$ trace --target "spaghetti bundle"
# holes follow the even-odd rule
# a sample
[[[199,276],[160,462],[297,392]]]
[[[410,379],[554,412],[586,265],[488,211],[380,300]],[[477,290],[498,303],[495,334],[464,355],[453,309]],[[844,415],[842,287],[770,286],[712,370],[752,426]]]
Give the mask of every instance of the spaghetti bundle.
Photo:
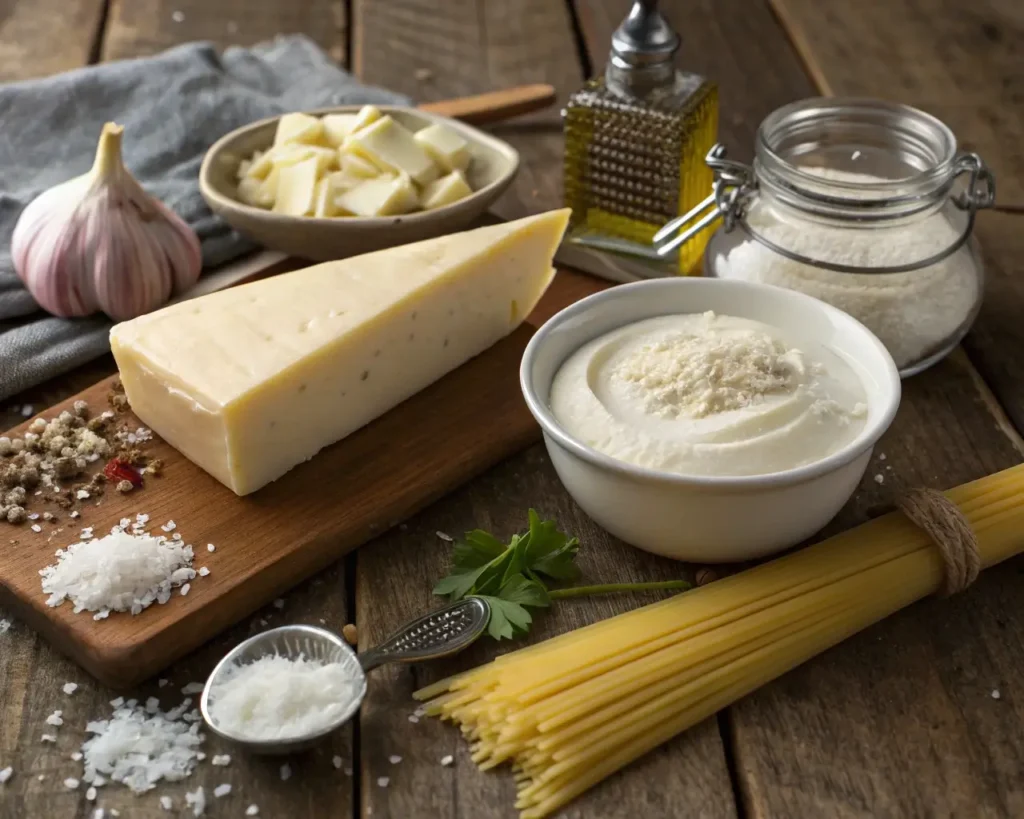
[[[905,606],[946,587],[946,561],[929,537],[900,513],[891,513],[800,551],[695,590],[582,628],[500,657],[490,663],[416,692],[429,713],[456,722],[472,744],[474,762],[486,770],[505,762],[513,764],[519,785],[517,806],[523,819],[544,817],[638,757],[808,659]],[[983,568],[1024,550],[1024,464],[945,492],[972,528]]]

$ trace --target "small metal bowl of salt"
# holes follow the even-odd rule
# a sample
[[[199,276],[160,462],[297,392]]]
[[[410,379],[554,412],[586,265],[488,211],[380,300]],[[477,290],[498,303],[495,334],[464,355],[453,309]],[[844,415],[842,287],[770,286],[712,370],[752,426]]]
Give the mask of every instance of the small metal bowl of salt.
[[[359,708],[367,690],[366,673],[388,662],[418,662],[448,656],[466,648],[484,632],[491,612],[485,599],[469,598],[410,622],[377,647],[357,655],[341,636],[323,628],[295,624],[269,630],[240,643],[219,662],[206,682],[199,707],[209,729],[221,737],[260,755],[285,754],[305,750],[346,723]]]

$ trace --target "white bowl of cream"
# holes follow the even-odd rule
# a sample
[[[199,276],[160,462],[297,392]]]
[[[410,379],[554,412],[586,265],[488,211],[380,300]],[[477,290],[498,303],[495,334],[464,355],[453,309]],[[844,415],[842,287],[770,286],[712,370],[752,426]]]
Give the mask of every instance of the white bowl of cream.
[[[876,441],[888,427],[900,402],[900,382],[894,362],[880,341],[856,320],[829,305],[794,291],[733,280],[684,278],[655,280],[617,287],[584,299],[552,317],[531,340],[521,364],[521,385],[529,408],[543,429],[546,446],[560,479],[581,507],[605,529],[630,544],[673,558],[705,562],[734,561],[763,556],[798,543],[823,527],[849,498],[862,477]]]

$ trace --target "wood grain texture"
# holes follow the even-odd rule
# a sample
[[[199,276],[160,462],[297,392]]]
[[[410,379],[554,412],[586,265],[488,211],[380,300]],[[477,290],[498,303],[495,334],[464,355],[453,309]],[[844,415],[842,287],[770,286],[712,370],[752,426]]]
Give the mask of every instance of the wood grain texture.
[[[0,0],[0,83],[46,76],[80,67],[90,62],[94,44],[100,35],[105,0]]]
[[[363,79],[407,94],[419,102],[476,94],[526,83],[546,83],[554,86],[559,103],[578,87],[583,80],[567,4],[550,0],[515,0],[509,3],[486,0],[390,0],[386,2],[354,0],[352,10],[352,70]],[[492,129],[496,135],[510,142],[522,154],[522,164],[514,184],[492,210],[505,218],[517,218],[561,203],[561,126],[558,105]]]
[[[353,68],[365,80],[406,92],[421,101],[480,92],[490,88],[537,81],[554,84],[560,101],[581,84],[583,75],[566,5],[548,0],[428,2],[424,0],[356,1],[353,10]],[[522,527],[530,504],[584,538],[586,575],[595,581],[677,577],[686,567],[652,559],[618,543],[581,514],[558,481],[542,448],[534,447],[433,508],[404,531],[393,532],[356,555],[357,621],[364,646],[379,641],[402,622],[439,603],[428,592],[448,566],[448,548],[432,533],[438,529],[455,532],[481,525],[506,537]],[[413,688],[455,666],[422,668],[383,668],[372,676],[360,723],[363,816],[382,817],[515,817],[513,784],[507,772],[487,776],[476,771],[456,730],[427,720],[408,724]],[[686,816],[733,817],[735,813],[724,752],[715,721],[710,721],[607,781],[559,814],[570,817]],[[496,210],[506,217],[558,206],[561,202],[561,124],[556,108],[493,129],[521,152],[523,161],[517,181]],[[650,601],[625,597],[575,601],[544,618],[531,639],[541,638]],[[540,320],[606,284],[562,271],[530,320]],[[457,662],[461,669],[492,655],[497,647],[483,643]],[[439,760],[448,753],[457,757],[454,768],[441,768]],[[381,775],[390,778],[386,789],[377,784]],[[404,759],[396,766],[388,761],[395,753]]]
[[[855,13],[839,4],[821,4],[804,0],[776,0],[774,6],[790,30],[809,68],[828,93],[882,97],[914,105],[939,117],[952,128],[964,150],[978,151],[997,177],[997,202],[1014,213],[981,213],[976,229],[986,267],[986,293],[981,315],[964,345],[970,357],[1019,430],[1024,430],[1024,359],[1018,354],[1024,343],[1024,333],[1018,315],[1024,296],[1021,274],[1024,269],[1024,144],[1020,138],[1024,125],[1024,4],[1012,0],[986,0],[976,3],[947,3],[936,0],[873,0],[859,4]]]
[[[741,702],[730,713],[731,736],[746,809],[752,817],[1017,816],[1024,805],[1024,780],[1019,771],[1024,748],[1011,681],[1024,665],[1024,646],[1014,637],[1024,626],[1017,600],[1022,589],[1021,561],[1017,560],[984,577],[974,588],[952,600],[928,600],[843,644]],[[977,104],[976,115],[1000,96],[970,98],[979,76],[966,63],[977,30],[966,24],[999,4],[959,6],[924,1],[859,4],[856,10],[795,0],[775,3],[811,72],[828,92],[886,97],[920,105],[947,119],[963,137],[965,110]],[[889,507],[901,488],[922,485],[945,488],[1020,461],[1019,442],[964,355],[957,353],[937,367],[904,383],[904,400],[893,427],[880,444],[860,491],[827,531],[844,529]],[[1019,294],[993,281],[995,308],[1010,310],[1021,303]],[[1009,328],[999,327],[996,347],[1013,350]],[[985,254],[993,256],[989,233],[981,231]],[[1009,67],[1010,61],[995,59],[996,69]]]
[[[506,539],[526,527],[526,510],[531,507],[581,539],[580,565],[587,583],[693,578],[692,567],[639,552],[610,537],[584,514],[564,491],[541,444],[507,461],[358,553],[356,596],[361,648],[384,638],[410,616],[440,605],[429,589],[448,571],[450,546],[436,532],[453,536],[478,526]],[[374,817],[464,819],[516,817],[513,781],[507,769],[481,774],[469,758],[468,745],[454,727],[425,717],[410,725],[408,718],[416,706],[411,697],[413,690],[457,671],[467,669],[527,642],[535,642],[659,599],[654,593],[561,601],[537,618],[527,640],[496,644],[487,637],[454,660],[418,666],[390,666],[373,673],[360,723],[363,813]],[[556,815],[564,817],[630,819],[635,816],[734,818],[735,809],[716,721],[710,719],[605,781]],[[452,768],[441,767],[440,759],[449,754],[456,758]],[[385,789],[377,786],[377,777],[384,775],[391,779]],[[404,757],[398,766],[388,762],[393,753]]]
[[[311,38],[336,60],[342,63],[346,60],[346,0],[214,0],[110,0],[111,5],[102,54],[105,60],[128,58],[152,54],[185,42],[200,40],[209,41],[222,48],[231,45],[250,45],[271,39],[280,34],[302,33]]]
[[[526,326],[398,407],[251,496],[240,498],[160,440],[147,446],[147,452],[165,462],[163,477],[149,480],[149,489],[122,496],[110,490],[77,520],[49,524],[39,533],[5,523],[4,538],[18,541],[0,553],[0,584],[14,612],[107,685],[130,686],[152,675],[252,611],[372,537],[538,437],[539,433],[518,391],[518,362],[532,331]],[[175,595],[167,605],[154,605],[138,616],[115,615],[99,623],[65,605],[49,608],[40,589],[39,570],[53,560],[53,550],[74,541],[80,526],[93,526],[102,533],[124,517],[131,518],[144,511],[157,526],[173,518],[180,533],[212,571],[208,578],[197,578],[188,596]],[[102,383],[78,395],[93,408],[105,406],[109,383]],[[212,541],[218,549],[207,556],[201,546]],[[123,420],[133,429],[139,420],[128,414]],[[74,398],[54,408],[51,414],[68,407]]]
[[[208,732],[203,748],[207,756],[188,779],[177,783],[160,782],[154,790],[139,797],[117,784],[101,788],[96,802],[87,802],[85,786],[69,791],[62,783],[68,777],[81,778],[83,764],[69,759],[87,738],[86,722],[108,717],[112,709],[109,702],[118,692],[102,686],[20,622],[0,638],[0,762],[13,768],[13,776],[0,793],[0,816],[4,819],[57,819],[61,817],[92,817],[95,808],[118,809],[122,817],[149,819],[193,816],[184,803],[184,793],[203,786],[209,804],[206,816],[243,816],[246,806],[257,803],[262,817],[348,816],[353,779],[344,772],[353,766],[352,728],[348,725],[310,753],[285,759],[248,756]],[[144,701],[151,696],[159,697],[163,710],[177,706],[185,697],[179,690],[189,682],[204,682],[220,658],[237,643],[263,630],[285,624],[304,623],[340,630],[347,620],[348,599],[340,563],[286,595],[282,607],[268,606],[211,640],[199,650],[178,662],[167,674],[165,687],[154,678],[124,694]],[[56,729],[44,721],[56,708],[63,711],[64,725]],[[215,800],[212,789],[224,782],[232,785],[231,795]],[[217,754],[231,754],[228,767],[212,767],[211,760]],[[295,773],[288,781],[281,781],[279,768],[286,761]],[[173,805],[170,814],[159,805],[159,796],[171,797]],[[71,696],[61,690],[68,681],[80,686]],[[56,745],[39,741],[43,733],[57,735]],[[332,757],[341,756],[342,769],[334,768]]]

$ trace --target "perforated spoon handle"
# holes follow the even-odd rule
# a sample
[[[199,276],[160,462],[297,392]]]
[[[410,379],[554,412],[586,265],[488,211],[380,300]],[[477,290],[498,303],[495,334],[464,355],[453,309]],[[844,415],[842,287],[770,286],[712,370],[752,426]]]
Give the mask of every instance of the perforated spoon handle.
[[[464,649],[478,638],[486,628],[490,615],[490,607],[485,600],[476,597],[463,600],[410,622],[382,643],[358,656],[361,667],[367,672],[385,663],[394,662],[416,662],[448,656]]]

